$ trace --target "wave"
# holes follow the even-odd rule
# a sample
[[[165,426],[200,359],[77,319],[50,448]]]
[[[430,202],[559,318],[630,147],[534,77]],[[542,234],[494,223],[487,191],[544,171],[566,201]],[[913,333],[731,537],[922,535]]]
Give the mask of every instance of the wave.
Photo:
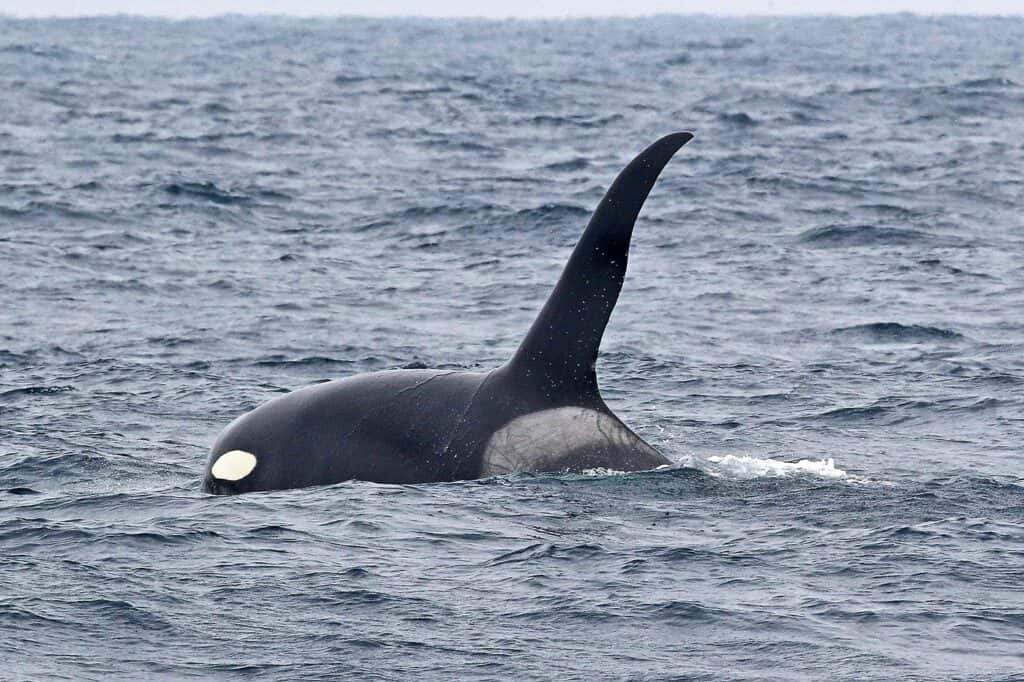
[[[846,93],[852,96],[869,95],[886,95],[896,99],[905,99],[910,97],[923,98],[928,98],[936,96],[975,96],[981,94],[999,94],[991,91],[1000,91],[1019,87],[1018,83],[1011,79],[1003,77],[985,77],[987,78],[965,79],[952,84],[932,83],[915,85],[911,86],[900,84],[854,87]]]
[[[0,349],[0,368],[24,366],[30,362],[38,354],[35,352],[20,353],[5,349]]]
[[[891,398],[886,398],[869,405],[837,408],[807,417],[813,421],[820,420],[838,422],[858,422],[881,423],[892,425],[902,423],[910,419],[908,412],[926,409],[935,407],[934,403],[922,401],[902,401]]]
[[[193,197],[210,201],[214,203],[227,205],[232,204],[242,204],[251,202],[252,198],[246,195],[229,191],[221,188],[212,182],[174,182],[163,185],[163,191],[174,196]]]
[[[501,150],[493,146],[481,143],[477,141],[465,139],[461,140],[448,136],[438,136],[440,137],[426,138],[416,143],[420,146],[426,148],[465,152],[473,153],[478,156],[486,155],[499,156],[503,153]]]
[[[983,279],[993,279],[993,276],[986,273],[969,271],[944,263],[941,259],[933,258],[919,259],[916,264],[932,268],[934,268],[956,276],[964,276]]]
[[[737,50],[755,43],[752,38],[744,37],[739,38],[727,38],[716,41],[696,40],[683,42],[682,47],[688,50]]]
[[[58,385],[52,386],[38,385],[21,388],[7,390],[0,393],[0,399],[11,398],[29,395],[48,395],[75,391],[77,390],[74,386],[66,385]]]
[[[303,366],[318,367],[336,365],[349,365],[356,361],[339,359],[326,356],[311,356],[295,359],[291,359],[281,355],[276,355],[257,361],[253,365],[260,367],[290,367]]]
[[[894,322],[876,322],[833,329],[830,334],[837,336],[853,337],[867,340],[873,343],[912,343],[957,340],[965,338],[959,333],[945,328],[914,324],[906,325]]]
[[[737,112],[733,113],[721,113],[717,115],[717,120],[727,123],[739,126],[755,126],[759,124],[759,122],[745,112]]]
[[[84,210],[66,202],[60,201],[49,202],[45,201],[31,201],[20,208],[15,208],[7,206],[0,206],[0,216],[14,219],[18,219],[46,215],[69,219],[110,222],[112,215]]]
[[[731,614],[729,610],[707,605],[694,601],[672,600],[664,603],[654,604],[642,608],[656,618],[672,624],[679,625],[698,623],[715,623],[721,628]]]
[[[829,225],[804,231],[797,236],[797,242],[819,246],[862,246],[885,245],[910,245],[937,240],[936,236],[926,232],[904,228],[889,228],[870,225]]]
[[[554,203],[547,203],[536,207],[517,211],[514,216],[515,221],[528,221],[536,223],[545,222],[558,222],[589,217],[590,213],[586,208],[574,204]]]
[[[383,78],[382,76],[368,76],[346,75],[338,75],[333,79],[334,85],[347,86],[371,81]]]
[[[1017,87],[1018,83],[1008,78],[1002,77],[990,77],[988,78],[970,79],[959,82],[955,87],[959,88],[975,90],[976,89],[1003,88],[1008,88]]]
[[[12,495],[20,496],[33,495],[38,495],[43,494],[42,492],[26,486],[17,486],[6,489],[6,493]]]
[[[590,163],[585,157],[577,157],[566,161],[558,162],[545,165],[543,169],[558,172],[566,172],[583,170],[589,167]]]
[[[82,56],[75,52],[66,48],[54,45],[46,45],[30,43],[18,43],[0,47],[0,53],[23,55],[29,55],[35,57],[41,57],[50,59],[67,60],[77,57],[81,58]]]
[[[607,550],[599,545],[587,544],[568,545],[564,546],[547,543],[535,543],[516,550],[504,553],[488,561],[488,565],[493,566],[511,563],[526,563],[546,559],[570,561],[608,554]]]
[[[560,126],[566,126],[570,125],[585,128],[596,128],[604,126],[611,123],[621,121],[624,117],[620,114],[613,114],[604,116],[570,115],[538,115],[531,118],[528,122],[535,125]]]
[[[142,607],[124,600],[98,597],[89,599],[73,600],[58,599],[49,603],[59,607],[64,614],[62,620],[67,623],[83,624],[88,623],[95,628],[97,620],[121,624],[145,630],[165,631],[174,629],[173,625],[157,613],[155,609]]]

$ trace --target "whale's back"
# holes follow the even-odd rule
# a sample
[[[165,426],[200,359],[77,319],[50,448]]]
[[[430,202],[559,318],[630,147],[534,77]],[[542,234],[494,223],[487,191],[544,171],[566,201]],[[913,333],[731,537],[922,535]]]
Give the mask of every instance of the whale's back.
[[[448,456],[446,450],[474,396],[487,374],[436,370],[399,370],[360,375],[310,386],[269,401],[235,420],[220,435],[213,446],[204,479],[204,491],[226,493],[321,485],[355,479],[391,483],[442,481],[475,477],[477,464],[468,459]],[[245,476],[231,480],[241,471]]]

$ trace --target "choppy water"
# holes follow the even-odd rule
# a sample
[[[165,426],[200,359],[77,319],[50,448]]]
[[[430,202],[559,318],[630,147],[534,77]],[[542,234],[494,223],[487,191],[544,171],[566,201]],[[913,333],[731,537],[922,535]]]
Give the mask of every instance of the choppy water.
[[[855,20],[662,18],[612,21],[504,22],[230,19],[175,23],[131,19],[0,21],[0,653],[2,679],[454,679],[1020,679],[1024,669],[1024,19],[923,19],[904,16]],[[361,483],[225,499],[202,495],[197,486],[209,443],[232,417],[281,392],[328,378],[411,365],[486,369],[506,359],[528,326],[603,189],[636,150],[677,128],[698,134],[667,169],[641,217],[625,289],[605,340],[599,371],[608,403],[680,468],[637,475],[519,476],[445,485],[385,486]]]

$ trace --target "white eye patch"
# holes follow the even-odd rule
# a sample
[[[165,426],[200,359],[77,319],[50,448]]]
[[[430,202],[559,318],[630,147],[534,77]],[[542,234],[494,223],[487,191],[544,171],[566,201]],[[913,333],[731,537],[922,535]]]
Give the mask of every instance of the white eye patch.
[[[256,457],[251,453],[241,450],[231,450],[219,456],[211,468],[211,473],[214,478],[226,481],[238,481],[249,475],[254,469],[257,463]]]

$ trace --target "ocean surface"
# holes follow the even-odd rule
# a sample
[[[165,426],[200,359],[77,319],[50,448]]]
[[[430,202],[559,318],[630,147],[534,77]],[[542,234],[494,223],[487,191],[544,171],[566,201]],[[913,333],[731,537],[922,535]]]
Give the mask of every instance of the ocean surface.
[[[129,18],[0,21],[0,679],[721,680],[1024,680],[1024,19],[891,17],[858,19],[657,17],[637,20],[482,21],[238,18],[175,22]],[[402,366],[487,369],[506,360],[535,316],[605,187],[638,150],[676,129],[697,135],[667,167],[637,225],[628,277],[603,345],[598,374],[609,405],[678,467],[640,474],[518,475],[461,483],[399,486],[358,483],[226,498],[199,491],[209,445],[232,418],[281,393],[327,379]]]

